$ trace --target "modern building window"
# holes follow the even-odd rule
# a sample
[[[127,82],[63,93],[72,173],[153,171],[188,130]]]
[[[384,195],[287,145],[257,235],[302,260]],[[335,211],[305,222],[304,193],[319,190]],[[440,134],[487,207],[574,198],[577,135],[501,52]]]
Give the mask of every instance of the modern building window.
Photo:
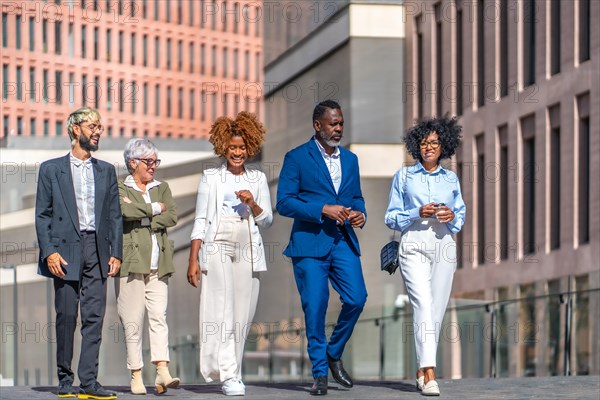
[[[183,18],[183,7],[182,0],[177,0],[177,22],[180,26],[182,24]]]
[[[88,101],[87,92],[87,76],[88,75],[84,74],[82,76],[82,104],[83,106],[87,106],[87,99]]]
[[[195,91],[194,89],[190,89],[189,96],[189,118],[190,120],[194,120],[195,116]]]
[[[75,75],[72,71],[70,74],[69,72],[68,83],[68,94],[69,98],[68,99],[68,103],[70,107],[73,107],[75,103]]]
[[[131,111],[132,115],[135,115],[137,111],[138,93],[138,89],[137,81],[134,80],[129,86],[131,89],[131,96],[126,96],[126,98],[131,100]]]
[[[49,121],[48,119],[44,119],[43,124],[43,135],[45,136],[49,136]]]
[[[535,225],[536,203],[537,169],[535,153],[536,149],[535,136],[535,117],[531,115],[521,119],[520,123],[523,143],[523,150],[522,154],[523,160],[523,178],[522,183],[523,203],[523,236],[522,240],[523,246],[523,254],[532,254],[536,252],[536,232]]]
[[[242,17],[244,21],[244,35],[247,36],[249,35],[250,18],[249,14],[250,8],[248,4],[243,5],[243,12],[242,10],[243,15]]]
[[[160,68],[160,39],[157,35],[154,40],[154,67],[156,68]]]
[[[8,91],[9,79],[9,65],[7,64],[3,64],[2,73],[2,96],[4,100],[8,100],[8,95],[9,89]]]
[[[81,56],[82,58],[86,58],[87,53],[86,50],[87,43],[86,42],[86,36],[87,32],[86,25],[82,25],[81,30]]]
[[[523,62],[523,78],[524,86],[535,84],[536,80],[536,36],[535,32],[536,28],[536,4],[535,0],[523,0],[523,41],[522,46],[523,52],[522,56]]]
[[[142,17],[145,19],[147,19],[148,15],[148,4],[147,6],[148,0],[142,0]]]
[[[539,339],[537,337],[538,331],[533,327],[537,327],[536,322],[536,309],[537,304],[534,284],[520,285],[520,297],[518,314],[519,316],[518,325],[524,327],[530,327],[522,331],[523,335],[519,348],[520,356],[520,370],[525,372],[526,376],[536,376],[536,370],[538,355],[536,349],[536,345]]]
[[[145,82],[143,85],[143,95],[142,93],[143,101],[143,114],[146,115],[148,114],[148,84]]]
[[[581,63],[590,59],[591,45],[591,0],[579,0],[578,7],[579,32],[578,36],[579,48],[579,62]]]
[[[477,239],[478,247],[477,256],[478,264],[481,265],[485,264],[486,260],[486,237],[485,233],[486,225],[486,202],[485,173],[486,169],[485,160],[485,147],[484,134],[482,133],[475,136],[475,141],[477,158],[476,167],[477,197]]]
[[[56,120],[55,123],[55,136],[62,136],[63,134],[63,122],[60,120]]]
[[[4,115],[3,118],[3,137],[8,137],[9,133],[9,119],[8,115]]]
[[[111,62],[112,42],[112,31],[111,29],[107,29],[106,34],[106,58],[107,62]]]
[[[166,93],[166,114],[167,118],[170,118],[172,115],[171,111],[172,109],[171,104],[172,106],[172,96],[171,94],[172,90],[171,86],[167,86]]]
[[[42,21],[42,49],[44,53],[48,53],[48,22],[45,18]]]
[[[464,86],[463,77],[463,17],[462,0],[456,0],[456,22],[455,26],[456,32],[456,40],[455,65],[456,75],[455,79],[456,89],[456,95],[455,99],[456,103],[456,115],[462,115],[463,111],[463,84]]]
[[[126,98],[125,95],[125,87],[124,80],[120,78],[119,83],[119,88],[118,86],[119,94],[118,98],[119,108],[119,112],[124,112],[125,108],[124,107]]]
[[[561,186],[561,167],[560,126],[560,105],[554,105],[548,109],[548,116],[550,132],[549,133],[550,136],[549,141],[550,147],[549,151],[550,157],[548,164],[550,177],[550,225],[550,249],[557,249],[560,247],[561,235],[560,233],[561,227],[560,221],[561,217],[561,204],[560,200]]]
[[[211,51],[211,74],[212,76],[216,76],[216,72],[217,68],[216,64],[217,54],[217,48],[216,46],[212,46]]]
[[[146,67],[148,66],[148,35],[146,34],[144,34],[142,38],[142,42],[143,62],[143,66]]]
[[[125,131],[124,127],[120,127],[119,130],[119,136],[121,137],[125,137]]]
[[[109,137],[113,137],[113,128],[112,126],[108,126],[107,131],[107,136]]]
[[[109,112],[110,110],[111,112],[113,103],[114,95],[112,79],[111,77],[107,78],[107,84],[106,103],[106,107]]]
[[[122,64],[124,59],[124,33],[123,31],[119,31],[118,36],[118,61],[121,65]]]
[[[30,136],[36,136],[36,118],[30,118],[29,128],[30,130]]]
[[[592,336],[592,328],[596,332],[592,321],[597,312],[593,311],[596,307],[594,298],[597,298],[590,289],[590,275],[575,276],[575,289],[578,293],[575,297],[573,332],[576,332],[575,336],[573,353],[575,354],[573,365],[576,369],[573,374],[580,375],[588,375],[593,374],[593,358],[589,351],[593,348],[590,339]]]
[[[48,69],[43,69],[43,74],[42,79],[43,77],[42,88],[42,93],[43,101],[46,105],[48,103],[49,97],[48,91],[49,87],[48,76]]]
[[[138,136],[137,135],[137,129],[135,128],[133,128],[131,132],[131,136],[134,137]]]
[[[178,117],[179,119],[183,119],[184,102],[184,98],[183,100],[184,95],[183,88],[179,88],[178,91]]]
[[[101,95],[100,91],[101,91],[100,79],[99,76],[95,76],[94,79],[94,86],[93,90],[94,96],[94,108],[98,109],[99,107]]]
[[[166,67],[169,71],[171,68],[171,39],[169,38],[167,38],[166,43]]]
[[[201,44],[200,47],[200,74],[203,75],[205,74],[206,62],[205,48],[205,44]]]
[[[218,8],[215,0],[212,0],[211,3],[211,11],[212,9],[211,18],[211,28],[212,30],[216,30],[217,12],[217,10]]]
[[[239,95],[236,94],[234,97],[234,109],[233,116],[236,116],[239,112],[239,106],[240,100]]]
[[[486,48],[485,43],[485,0],[478,0],[477,7],[477,87],[478,107],[483,107],[485,104],[485,89],[486,85],[485,76],[485,59],[486,61],[485,52]]]
[[[214,121],[216,120],[218,114],[217,107],[217,94],[215,93],[214,92],[211,96],[212,100],[211,101],[211,120]]]
[[[200,104],[200,119],[201,121],[205,121],[206,117],[206,106],[207,100],[205,91],[201,91]]]
[[[35,17],[29,17],[29,51],[34,51],[35,49]]]
[[[16,16],[15,35],[15,41],[16,41],[15,45],[17,50],[21,50],[22,34],[22,28],[21,30],[22,22],[22,18],[21,14]]]
[[[234,49],[233,54],[233,68],[234,68],[233,73],[234,77],[233,75],[234,80],[239,78],[239,59],[238,61],[239,55],[239,51],[238,49]]]
[[[590,209],[591,200],[590,165],[591,154],[590,149],[590,94],[586,93],[577,97],[577,101],[578,121],[577,125],[578,143],[577,159],[578,165],[577,177],[578,181],[578,243],[581,244],[589,243],[590,239],[590,218],[591,214]]]
[[[23,132],[23,118],[20,116],[18,116],[17,119],[17,136],[22,136]]]
[[[561,0],[550,0],[550,54],[550,72],[552,76],[560,72],[561,68]]]
[[[508,125],[503,125],[498,128],[498,140],[500,148],[499,161],[500,174],[499,191],[499,197],[500,205],[499,209],[500,233],[499,241],[500,253],[500,260],[506,260],[509,256],[509,212],[509,198],[508,194],[509,184],[509,177],[508,138]]]
[[[238,28],[239,24],[239,11],[240,13],[239,3],[237,2],[235,3],[234,4],[234,17],[233,28],[233,32],[237,34],[239,30]]]
[[[68,56],[70,57],[74,57],[75,53],[74,30],[74,24],[69,22],[68,27]]]
[[[415,39],[416,47],[415,51],[416,59],[416,75],[415,77],[417,85],[417,111],[416,115],[418,119],[423,117],[425,110],[425,99],[424,92],[425,94],[424,69],[425,68],[424,61],[424,40],[423,36],[424,24],[424,19],[422,15],[420,15],[415,18]]]
[[[54,32],[55,35],[54,40],[55,54],[59,54],[58,55],[62,54],[62,23],[59,21],[55,21],[54,24],[55,31]]]
[[[223,73],[223,77],[228,77],[228,48],[224,46],[223,50],[222,69]]]
[[[17,66],[16,69],[16,96],[17,100],[22,101],[23,96],[22,83],[22,66]]]
[[[93,52],[93,56],[94,60],[98,60],[99,58],[99,28],[97,27],[95,27],[93,31],[94,48]]]
[[[8,45],[8,13],[3,12],[2,15],[2,47],[7,49]]]
[[[260,82],[261,61],[261,54],[260,52],[256,52],[255,57],[255,82]]]
[[[177,46],[177,69],[180,73],[183,69],[183,44],[182,40],[179,40]]]
[[[29,97],[30,103],[33,103],[37,101],[37,95],[36,97],[37,89],[37,84],[35,74],[35,68],[30,66],[29,71]]]
[[[200,27],[203,28],[204,28],[206,23],[205,6],[205,0],[200,0]]]
[[[158,85],[155,85],[155,99],[154,97],[155,105],[155,115],[158,116],[160,115],[160,85],[156,84]]]
[[[222,109],[223,107],[222,115],[227,116],[228,116],[228,112],[229,94],[225,93],[223,96],[223,100],[222,101],[223,104]]]
[[[171,1],[169,0],[164,0],[166,11],[166,22],[171,22]]]
[[[135,33],[131,33],[131,52],[130,61],[131,65],[135,65],[136,63],[136,35]]]
[[[193,26],[194,24],[195,2],[196,3],[195,1],[188,1],[189,8],[189,12],[188,17],[189,15],[189,20],[188,22],[189,26]]]
[[[159,21],[160,19],[160,2],[158,1],[153,1],[154,7],[154,20]]]
[[[62,86],[63,88],[62,79],[62,71],[57,70],[56,72],[55,70],[55,85],[56,89],[55,100],[57,104],[62,104]]]
[[[442,110],[443,106],[443,43],[442,45],[443,37],[443,17],[441,3],[435,4],[435,16],[436,20],[435,27],[435,46],[436,56],[435,60],[436,76],[436,115],[441,116],[443,112]]]
[[[189,45],[189,71],[190,73],[194,73],[195,52],[194,49],[194,42],[190,42]]]
[[[246,50],[244,54],[244,80],[248,81],[250,78],[249,79],[250,71],[250,51]]]
[[[122,15],[123,13],[123,0],[117,0],[117,9],[118,15]]]

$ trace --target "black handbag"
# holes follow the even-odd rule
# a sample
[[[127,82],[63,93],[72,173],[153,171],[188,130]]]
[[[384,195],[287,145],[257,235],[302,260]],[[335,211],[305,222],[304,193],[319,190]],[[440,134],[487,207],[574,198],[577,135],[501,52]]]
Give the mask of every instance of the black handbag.
[[[392,240],[382,247],[380,254],[380,258],[381,270],[387,272],[391,275],[395,273],[399,265],[399,242],[395,240]]]

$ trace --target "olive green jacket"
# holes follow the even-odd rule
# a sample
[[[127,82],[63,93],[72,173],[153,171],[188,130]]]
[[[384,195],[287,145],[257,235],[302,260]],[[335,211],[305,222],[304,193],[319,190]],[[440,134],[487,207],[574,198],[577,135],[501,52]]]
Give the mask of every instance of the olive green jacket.
[[[124,277],[132,273],[141,273],[146,274],[150,273],[152,250],[152,242],[151,233],[155,232],[160,252],[158,264],[158,278],[175,273],[173,261],[174,242],[168,239],[166,228],[176,225],[177,221],[176,206],[169,187],[167,183],[163,182],[149,190],[151,202],[163,202],[166,206],[167,210],[161,214],[153,216],[153,212],[151,204],[146,203],[141,193],[119,181],[118,185],[120,202],[123,219],[123,259],[119,276]],[[150,226],[142,226],[142,218],[149,218]],[[132,203],[123,202],[126,196]]]

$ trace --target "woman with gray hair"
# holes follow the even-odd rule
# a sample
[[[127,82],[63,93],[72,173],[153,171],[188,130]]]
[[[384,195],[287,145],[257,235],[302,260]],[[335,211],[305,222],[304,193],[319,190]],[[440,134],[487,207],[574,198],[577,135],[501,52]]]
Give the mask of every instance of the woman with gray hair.
[[[157,158],[158,152],[154,144],[147,139],[135,138],[127,143],[124,153],[125,162],[130,174],[119,185],[120,202],[123,218],[123,261],[116,289],[118,314],[124,327],[127,352],[127,366],[131,371],[131,393],[136,394],[146,394],[141,371],[143,366],[142,347],[144,317],[146,310],[148,315],[151,362],[156,365],[155,388],[159,394],[166,392],[167,388],[177,388],[180,382],[179,378],[172,378],[168,369],[169,358],[168,331],[166,316],[168,293],[168,279],[174,273],[173,256],[173,241],[168,239],[167,228],[175,225],[177,221],[176,207],[168,184],[154,179],[155,170],[159,167],[161,160]]]

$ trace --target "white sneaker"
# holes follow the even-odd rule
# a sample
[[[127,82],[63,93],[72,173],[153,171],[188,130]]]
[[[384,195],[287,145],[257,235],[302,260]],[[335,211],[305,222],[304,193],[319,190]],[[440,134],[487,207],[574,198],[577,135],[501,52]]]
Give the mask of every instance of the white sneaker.
[[[230,378],[225,381],[222,386],[222,391],[224,395],[231,396],[245,396],[245,387],[243,383],[239,380],[234,378]]]
[[[421,394],[425,396],[439,396],[440,394],[439,386],[436,380],[429,380],[423,387]]]
[[[418,391],[422,391],[423,390],[424,382],[424,375],[420,376],[416,379],[416,386]]]

